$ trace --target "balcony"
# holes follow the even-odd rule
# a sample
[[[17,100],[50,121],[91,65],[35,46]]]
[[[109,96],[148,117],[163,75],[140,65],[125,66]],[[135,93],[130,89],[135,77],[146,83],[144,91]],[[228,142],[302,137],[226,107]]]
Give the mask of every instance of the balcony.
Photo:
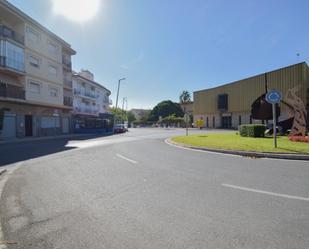
[[[67,106],[72,107],[73,105],[73,101],[72,97],[64,96],[64,105]]]
[[[96,93],[89,92],[85,92],[84,95],[84,96],[95,99],[98,97],[94,94]]]
[[[25,92],[23,88],[21,87],[16,86],[4,83],[0,83],[0,97],[11,98],[16,99],[25,100]]]
[[[0,25],[0,38],[5,38],[10,39],[22,45],[24,45],[24,36],[23,36],[15,31],[11,29],[6,26],[2,25]]]
[[[72,61],[71,63],[70,59],[68,59],[66,55],[63,55],[62,60],[63,65],[71,69],[72,67]]]
[[[74,106],[74,111],[80,113],[81,113],[92,115],[96,115],[96,117],[99,113],[98,109],[97,108],[93,108],[89,106],[84,107],[76,106],[75,108]]]
[[[74,95],[78,95],[78,96],[90,98],[90,99],[95,100],[99,97],[94,93],[79,89],[74,89]]]
[[[25,66],[24,62],[20,61],[10,58],[4,56],[0,56],[0,68],[2,68],[6,69],[11,72],[18,73],[16,74],[24,75],[25,71]]]
[[[72,89],[72,80],[64,79],[63,83],[64,85],[64,87]]]

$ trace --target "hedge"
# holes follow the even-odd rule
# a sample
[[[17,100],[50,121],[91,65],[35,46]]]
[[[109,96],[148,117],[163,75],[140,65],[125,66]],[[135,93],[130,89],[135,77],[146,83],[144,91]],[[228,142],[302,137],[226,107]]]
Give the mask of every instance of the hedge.
[[[266,126],[261,124],[244,124],[239,126],[239,132],[242,137],[263,137],[265,136]]]

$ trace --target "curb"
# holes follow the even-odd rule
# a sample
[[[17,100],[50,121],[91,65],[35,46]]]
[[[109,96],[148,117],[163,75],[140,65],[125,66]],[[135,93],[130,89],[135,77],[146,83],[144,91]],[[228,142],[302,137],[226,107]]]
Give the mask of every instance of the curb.
[[[225,154],[242,156],[246,157],[259,158],[268,158],[277,159],[296,160],[300,160],[309,161],[309,155],[303,154],[298,154],[278,153],[261,152],[241,151],[236,151],[228,150],[216,149],[197,147],[188,145],[180,143],[173,142],[170,138],[165,141],[169,144],[185,148],[203,151],[210,152]]]
[[[89,137],[89,139],[94,138],[109,136],[112,134],[70,134],[68,135],[51,136],[45,137],[40,137],[28,138],[23,138],[11,140],[0,140],[0,145],[13,144],[18,143],[22,143],[40,141],[44,141],[60,139],[69,139],[78,138]]]

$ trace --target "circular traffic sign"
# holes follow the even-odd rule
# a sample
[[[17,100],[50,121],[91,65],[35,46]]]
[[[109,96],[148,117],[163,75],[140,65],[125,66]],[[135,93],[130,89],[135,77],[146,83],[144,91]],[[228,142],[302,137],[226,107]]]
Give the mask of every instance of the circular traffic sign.
[[[267,102],[271,104],[275,104],[279,103],[282,99],[282,93],[280,91],[276,90],[272,90],[267,93],[265,98]]]

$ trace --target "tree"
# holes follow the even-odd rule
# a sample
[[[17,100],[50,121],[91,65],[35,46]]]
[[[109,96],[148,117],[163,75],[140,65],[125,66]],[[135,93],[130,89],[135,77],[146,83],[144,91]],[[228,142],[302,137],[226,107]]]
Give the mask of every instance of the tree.
[[[172,125],[175,126],[179,124],[179,125],[183,126],[184,124],[184,119],[181,117],[176,117],[174,113],[173,115],[170,115],[164,118],[159,121],[159,124],[168,125],[168,126]]]
[[[180,95],[179,100],[180,98],[180,102],[181,104],[190,103],[191,101],[191,97],[190,93],[186,90],[184,90]]]
[[[172,102],[173,101],[167,100],[161,102],[154,107],[149,116],[149,121],[158,121],[159,119],[159,117],[165,118],[166,117],[174,114],[177,117],[183,117],[184,114],[182,109],[181,108],[180,104]]]
[[[136,119],[135,115],[130,111],[128,111],[127,114],[128,122],[131,123],[135,121]]]
[[[115,107],[110,107],[109,111],[114,115],[115,123],[115,124],[119,123],[123,123],[122,122],[127,120],[126,112],[119,108],[116,109]]]

